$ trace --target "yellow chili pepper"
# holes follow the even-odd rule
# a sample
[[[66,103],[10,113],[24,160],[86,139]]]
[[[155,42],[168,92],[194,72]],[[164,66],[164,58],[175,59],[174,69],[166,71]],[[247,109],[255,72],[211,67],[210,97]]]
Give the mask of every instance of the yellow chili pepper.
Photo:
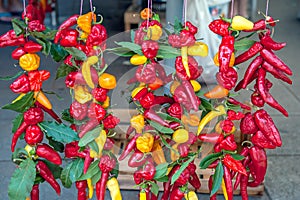
[[[52,110],[50,109],[52,109],[52,105],[48,98],[46,96],[42,91],[34,91],[34,97],[36,100],[38,102],[48,109]]]
[[[198,126],[200,121],[200,118],[195,114],[189,114],[187,115],[182,115],[181,118],[182,123],[186,126],[188,125],[193,126]]]
[[[89,178],[87,179],[88,191],[88,197],[90,200],[93,196],[94,188],[93,187],[91,178]]]
[[[228,200],[228,196],[225,184],[224,178],[222,178],[222,182],[221,187],[222,187],[223,195],[225,200]]]
[[[130,121],[130,125],[135,129],[137,133],[142,133],[143,127],[144,129],[145,123],[144,116],[140,114],[138,115],[136,115],[132,117]]]
[[[177,143],[173,145],[172,148],[171,150],[170,148],[170,157],[172,161],[173,162],[179,159],[180,157],[180,155],[178,151],[178,147],[179,143]]]
[[[175,130],[172,136],[172,140],[175,141],[175,142],[181,144],[179,143],[184,143],[188,141],[189,137],[189,134],[187,130],[185,129],[181,129],[183,128]]]
[[[154,162],[158,165],[164,163],[166,163],[166,161],[163,149],[162,148],[159,141],[157,140],[156,140],[153,145],[152,150],[152,155]]]
[[[96,64],[98,61],[98,57],[96,56],[93,56],[89,57],[84,63],[83,61],[82,68],[82,74],[84,79],[89,87],[93,89],[95,88],[94,81],[93,83],[91,72],[91,65]]]
[[[141,137],[140,135],[136,140],[136,146],[138,150],[144,153],[146,153],[150,152],[153,146],[154,140],[154,138],[152,134],[148,133],[144,133]]]
[[[182,47],[181,46],[181,50],[182,62],[187,75],[188,77],[192,76],[190,74],[190,72],[188,64],[188,47],[186,46]]]
[[[107,137],[106,132],[105,130],[101,130],[101,132],[100,132],[98,137],[96,138],[95,139],[95,143],[96,141],[99,151],[100,152],[97,152],[91,149],[90,152],[90,157],[93,158],[100,158],[102,154],[102,151],[104,147],[104,145],[106,141]]]
[[[148,58],[143,55],[136,54],[134,55],[130,58],[130,63],[133,65],[144,65],[142,64],[146,63],[147,59]]]
[[[141,191],[139,194],[139,200],[147,200],[146,192],[145,191]]]
[[[189,191],[188,193],[184,195],[186,200],[198,200],[197,194],[193,191]]]
[[[132,98],[134,98],[137,94],[138,93],[143,89],[146,87],[142,85],[143,86],[139,86],[132,90],[131,95]]]
[[[100,87],[101,87],[105,89],[114,89],[116,86],[116,80],[115,76],[112,75],[107,73],[102,73],[104,74],[101,74],[98,80]]]
[[[106,183],[108,190],[109,188],[111,199],[114,200],[122,200],[122,196],[120,190],[119,184],[116,178],[114,177],[110,179],[107,181],[107,185]]]
[[[89,34],[85,32],[81,32],[80,35],[80,39],[87,39],[87,38]]]
[[[192,46],[188,47],[188,55],[193,56],[199,56],[206,57],[208,54],[208,47],[205,43],[201,42],[197,42]]]
[[[235,57],[234,53],[232,53],[230,59],[229,67],[233,67],[235,62]],[[219,63],[218,52],[217,52],[214,57],[213,60],[215,65],[218,66],[219,66]]]
[[[152,40],[156,41],[159,40],[162,35],[163,31],[162,33],[162,29],[161,27],[157,25],[152,25],[154,26],[150,26],[147,31],[147,37]]]
[[[170,88],[170,93],[173,94],[174,94],[175,89],[180,85],[180,82],[175,80],[171,83]]]
[[[207,124],[213,119],[216,117],[226,114],[226,111],[224,106],[222,105],[220,105],[216,107],[215,110],[210,111],[210,112],[203,117],[200,122],[198,128],[197,135],[199,135],[201,131],[202,131],[206,124]]]
[[[74,96],[75,100],[82,104],[83,104],[91,100],[92,100],[93,97],[92,96],[88,90],[86,86],[78,85],[77,84],[74,88]]]
[[[200,83],[198,81],[194,80],[190,80],[191,85],[193,86],[194,92],[196,92],[200,91],[201,87]]]
[[[242,16],[236,15],[238,16],[234,16],[232,20],[231,27],[236,30],[240,31],[245,30],[249,30],[253,29],[254,25],[254,23]]]
[[[111,97],[107,96],[105,101],[103,102],[102,106],[104,109],[109,107],[110,103],[110,98]]]
[[[85,14],[78,17],[77,22],[78,27],[83,31],[88,34],[91,32],[92,22],[92,21],[96,21],[96,16],[93,12],[89,12]]]
[[[33,54],[27,53],[20,57],[19,62],[19,64],[22,69],[26,71],[32,71],[38,69],[40,64],[40,58],[37,54]]]

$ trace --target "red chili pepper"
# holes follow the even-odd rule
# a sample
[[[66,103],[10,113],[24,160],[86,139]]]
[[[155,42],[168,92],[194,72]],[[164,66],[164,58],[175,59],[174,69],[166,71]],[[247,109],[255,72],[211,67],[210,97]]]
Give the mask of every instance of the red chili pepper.
[[[268,49],[274,50],[276,51],[281,49],[285,47],[286,45],[286,43],[285,42],[279,43],[275,42],[271,37],[271,36],[267,34],[260,38],[260,41],[263,46]]]
[[[189,21],[188,20],[185,24],[186,28],[187,26],[188,31],[194,35],[198,32],[198,28],[195,26]]]
[[[140,136],[142,135],[140,134],[136,134],[128,143],[127,145],[121,154],[118,160],[121,161],[127,157],[130,153],[136,146],[136,139]]]
[[[238,173],[235,179],[235,183],[233,189],[236,190],[241,182],[242,175],[243,177],[244,175],[240,173]],[[245,156],[244,160],[242,162],[244,167],[247,168],[249,164],[251,161],[249,154],[246,156]],[[249,174],[247,171],[247,175],[249,176]],[[249,181],[247,181],[246,186],[248,182]]]
[[[291,69],[279,58],[270,50],[263,48],[260,53],[264,60],[273,66],[277,69],[278,69],[289,75],[292,75],[293,73]]]
[[[181,31],[178,36],[177,34],[172,34],[168,36],[168,41],[172,47],[179,48],[186,46],[191,46],[195,44],[196,40],[194,34],[190,32],[187,30],[181,30]]]
[[[160,105],[168,103],[168,104],[172,104],[174,103],[174,99],[166,96],[156,96],[155,94],[154,104],[158,104]]]
[[[261,56],[257,56],[250,64],[245,73],[243,83],[242,88],[245,89],[254,75],[257,70],[258,70],[259,66],[261,66],[263,62],[263,58]]]
[[[41,47],[43,46],[39,44],[32,41],[29,41],[25,43],[24,46],[24,50],[28,53],[36,53],[41,51],[43,47]]]
[[[257,131],[251,138],[251,142],[254,143],[252,144],[261,148],[272,149],[276,148],[276,145],[274,144],[267,138],[266,137],[261,131]]]
[[[148,181],[154,180],[152,179],[154,178],[156,171],[156,169],[153,163],[154,162],[150,162],[148,161],[144,166],[144,167],[139,170],[139,172],[142,178]]]
[[[262,110],[259,110],[254,113],[254,117],[256,124],[257,125],[259,129],[265,136],[267,138],[274,144],[279,147],[282,145],[280,134],[271,117],[265,110],[261,109]]]
[[[234,91],[237,92],[242,89],[242,84],[243,86],[244,79],[240,80],[240,81],[235,88]],[[257,71],[256,71],[249,81],[248,85],[249,84],[251,83],[257,78],[258,74]]]
[[[87,113],[88,113],[88,117],[91,119],[97,119],[99,123],[104,119],[106,115],[106,111],[102,106],[101,104],[93,103],[92,102],[89,106]],[[109,121],[110,121],[108,118],[107,122],[110,123]],[[106,125],[110,125],[108,124],[106,123]]]
[[[168,175],[168,181],[163,183],[163,189],[164,187],[163,194],[161,200],[168,200],[172,189],[173,185],[171,185],[171,181],[172,177],[174,174],[180,167],[181,166],[178,165],[174,166]]]
[[[96,24],[92,26],[91,33],[88,35],[86,43],[87,46],[102,46],[102,50],[105,50],[105,46],[103,46],[105,41],[107,38],[107,33],[106,29],[103,25],[99,24]]]
[[[56,192],[59,196],[61,192],[60,184],[59,186],[58,182],[55,179],[52,173],[48,167],[43,161],[39,160],[36,165],[37,172],[39,172],[40,176],[46,180],[52,187]]]
[[[263,47],[260,43],[261,42],[255,42],[249,49],[235,58],[235,65],[237,65],[246,61],[253,57],[258,53],[262,51]]]
[[[35,101],[36,108],[37,107],[39,107],[40,108],[47,113],[55,120],[59,123],[62,123],[62,121],[58,115],[51,109],[47,108],[43,105],[37,101]]]
[[[197,190],[199,190],[201,186],[200,180],[199,177],[196,172],[197,166],[192,162],[188,165],[187,169],[189,170],[190,175],[189,179],[189,183]]]
[[[78,43],[77,44],[77,39],[79,35],[78,31],[77,30],[67,29],[63,29],[61,32],[60,45],[64,47],[76,47]]]
[[[26,42],[23,34],[18,36],[17,37],[14,31],[15,30],[10,30],[4,34],[0,36],[0,47],[15,46],[20,46],[25,44],[25,42]]]
[[[256,92],[253,92],[251,96],[251,100],[252,104],[258,107],[263,107],[265,102],[262,97],[258,92],[259,91],[254,91]]]
[[[141,89],[134,97],[132,97],[133,102],[134,101],[138,101],[143,98],[147,93],[148,95],[148,89],[146,88]]]
[[[240,188],[240,194],[242,198],[242,200],[248,200],[247,184],[249,179],[249,176],[241,175]]]
[[[134,152],[131,156],[128,161],[128,166],[133,168],[135,167],[139,167],[145,164],[148,159],[148,156],[145,156],[144,153],[141,152],[137,150],[137,151]]]
[[[50,78],[50,72],[46,70],[36,70],[32,71],[29,71],[28,74],[28,78],[30,83],[30,87],[32,91],[40,91],[42,86],[43,81],[44,81]]]
[[[234,105],[238,105],[242,107],[240,108],[247,110],[251,110],[251,107],[242,103],[238,101],[232,97],[229,97],[228,100],[228,102]]]
[[[120,119],[116,117],[111,114],[110,114],[104,118],[102,122],[104,127],[104,128],[108,129],[112,129],[116,127],[116,126],[120,121]]]
[[[189,144],[184,143],[180,143],[182,144],[179,144],[177,148],[178,148],[178,151],[180,155],[180,157],[187,157],[189,153],[190,149],[189,146],[190,148]]]
[[[103,155],[100,160],[100,161],[98,165],[100,169],[102,172],[101,179],[97,182],[96,187],[96,195],[98,200],[103,200],[105,199],[106,185],[109,175],[109,172],[114,169],[114,168],[116,165],[116,161],[115,159],[110,157],[107,155]]]
[[[27,127],[26,130],[24,140],[25,138],[26,143],[30,145],[34,145],[38,143],[42,142],[44,135],[42,131],[39,126],[35,125],[31,125]]]
[[[53,163],[57,165],[61,165],[62,164],[62,160],[60,156],[53,148],[46,144],[38,144],[36,149],[36,153],[39,157],[44,158]]]
[[[142,51],[145,56],[150,59],[151,59],[155,58],[159,49],[159,45],[158,42],[150,40],[145,40],[147,41],[143,41],[141,45]]]
[[[172,190],[170,196],[170,200],[182,200],[182,199],[184,196],[184,192],[182,191],[181,190],[179,186],[177,185],[175,185]]]
[[[232,181],[231,174],[229,168],[225,165],[223,165],[224,172],[223,179],[224,177],[225,186],[228,198],[228,200],[233,200],[233,190]],[[246,170],[245,171],[246,173]],[[247,176],[247,173],[246,174]]]
[[[223,164],[230,169],[234,171],[242,174],[247,175],[246,169],[245,168],[241,162],[242,161],[236,160],[229,154],[226,154],[223,159]]]
[[[87,198],[86,190],[87,186],[87,182],[86,180],[82,180],[80,181],[76,181],[77,195],[77,200],[86,200]]]
[[[92,91],[92,94],[95,100],[99,102],[104,102],[106,100],[107,96],[108,90],[100,87],[96,88],[95,87]]]
[[[46,26],[43,24],[38,21],[40,20],[31,20],[33,21],[29,21],[28,24],[28,29],[33,32],[35,31],[38,32],[42,32],[46,30]]]
[[[83,120],[87,115],[88,107],[86,103],[84,104],[82,104],[78,102],[75,100],[70,106],[69,110],[70,114],[71,118],[72,117],[76,120]]]
[[[129,137],[135,130],[132,126],[129,125],[126,132],[126,139],[130,138]]]
[[[149,84],[155,82],[156,78],[156,72],[154,66],[155,65],[151,63],[144,66],[142,65],[138,67],[135,74],[136,78],[139,82],[144,82],[142,83]]]
[[[30,196],[30,200],[39,200],[39,184],[34,184],[31,191]]]
[[[30,91],[30,84],[28,76],[25,74],[24,74],[20,76],[10,85],[10,89],[15,93],[26,93]]]
[[[211,31],[221,36],[228,36],[229,34],[229,30],[228,30],[230,26],[230,23],[226,22],[221,19],[215,19],[217,20],[213,20],[208,26]]]
[[[237,81],[238,75],[236,71],[231,67],[227,69],[228,70],[218,72],[216,75],[217,82],[224,88],[230,90],[235,86]]]
[[[254,179],[253,181],[249,182],[248,181],[248,186],[253,187],[255,187],[261,184],[263,181],[266,174],[267,168],[267,156],[265,150],[259,147],[255,146],[254,146],[250,148],[249,154],[251,159],[251,163],[249,165],[250,172]]]
[[[175,67],[177,76],[178,76],[183,80],[194,80],[196,79],[202,74],[203,70],[202,66],[199,66],[197,61],[192,56],[188,56],[188,63],[190,74],[191,76],[189,77],[186,73],[186,71],[183,64],[182,60],[182,56],[177,56],[175,62]]]
[[[213,176],[212,174],[209,178],[208,185],[210,193],[211,193],[212,189],[213,181]],[[214,193],[216,194],[210,195],[210,200],[217,200],[217,193]]]
[[[266,85],[266,71],[262,68],[261,67],[258,71],[257,85],[259,93],[262,97],[263,99],[267,104],[281,112],[281,113],[287,117],[288,116],[288,112],[281,106],[267,90]]]
[[[76,77],[79,72],[70,72],[66,77],[65,79],[65,83],[66,87],[73,88],[75,85]]]
[[[292,80],[287,76],[280,70],[276,68],[267,62],[263,62],[262,65],[262,66],[267,72],[271,73],[274,77],[283,81],[289,84],[292,84]]]
[[[87,153],[86,151],[80,151],[80,147],[78,145],[78,141],[74,141],[65,145],[65,157],[68,158],[75,158],[79,157],[81,158],[85,158],[85,157]]]
[[[219,145],[220,149],[228,150],[229,151],[233,151],[237,149],[237,145],[234,139],[234,135],[233,134],[229,134],[231,135],[228,135],[225,139],[221,141]]]
[[[14,152],[15,146],[17,142],[18,139],[21,135],[26,129],[27,127],[31,125],[35,125],[38,123],[42,122],[44,118],[44,114],[43,111],[39,108],[29,108],[28,110],[23,113],[23,116],[24,120],[14,134],[12,140],[11,147],[11,151]]]
[[[90,149],[88,149],[85,156],[84,160],[84,164],[83,171],[85,175],[88,170],[90,165],[93,161],[94,160],[90,155]]]
[[[107,138],[105,144],[104,143],[104,148],[102,149],[107,150],[111,150],[114,146],[115,141],[111,138]]]
[[[240,125],[240,129],[243,134],[253,134],[257,132],[258,130],[258,128],[255,122],[253,115],[249,112],[247,113],[246,113],[244,118],[241,120]]]
[[[230,61],[232,54],[234,51],[234,43],[235,39],[233,36],[227,35],[223,37],[221,43],[219,47],[218,56],[219,61],[220,65],[220,67],[219,71],[222,72],[223,72],[230,68]]]
[[[76,14],[71,16],[60,25],[54,39],[54,43],[58,43],[59,39],[61,38],[62,30],[68,29],[77,24],[77,19],[79,16],[80,15]]]
[[[145,118],[153,121],[158,123],[163,126],[168,127],[169,127],[169,123],[163,119],[157,114],[155,112],[153,109],[149,109],[144,111],[144,116]]]
[[[91,119],[88,121],[80,127],[80,131],[78,135],[81,138],[88,132],[93,129],[98,125],[99,125],[99,123],[97,119]]]
[[[147,32],[143,30],[143,28],[141,27],[135,31],[134,43],[141,45],[144,40],[144,39],[147,34]]]
[[[154,103],[155,97],[153,93],[149,92],[147,94],[142,97],[139,101],[142,107],[146,109],[149,109],[153,104],[154,106]]]
[[[254,25],[252,29],[250,30],[243,30],[246,32],[251,32],[261,30],[265,30],[266,28],[266,23],[265,19],[260,19],[262,20],[259,20],[255,22],[254,21]]]
[[[24,47],[20,46],[22,47],[19,47],[14,50],[13,51],[11,54],[12,58],[16,60],[19,60],[21,56],[22,58],[22,56],[27,53],[24,49]]]
[[[223,134],[215,133],[210,133],[206,134],[200,134],[199,133],[198,138],[204,142],[206,142],[214,144],[219,143],[224,140],[224,138]]]
[[[231,120],[227,119],[220,121],[220,127],[222,130],[223,131],[226,133],[230,133],[232,130],[234,126],[234,124]]]

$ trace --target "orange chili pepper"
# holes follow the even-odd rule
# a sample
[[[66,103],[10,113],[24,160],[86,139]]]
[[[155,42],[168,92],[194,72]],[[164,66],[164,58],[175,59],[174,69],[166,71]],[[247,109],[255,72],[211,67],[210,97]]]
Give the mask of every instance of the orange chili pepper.
[[[212,99],[214,99],[223,98],[227,96],[228,96],[229,92],[229,91],[220,85],[218,85],[213,88],[213,89],[203,95],[207,98]]]
[[[152,18],[153,13],[152,13],[151,9],[147,8],[143,9],[140,13],[140,17],[144,20],[146,20]]]

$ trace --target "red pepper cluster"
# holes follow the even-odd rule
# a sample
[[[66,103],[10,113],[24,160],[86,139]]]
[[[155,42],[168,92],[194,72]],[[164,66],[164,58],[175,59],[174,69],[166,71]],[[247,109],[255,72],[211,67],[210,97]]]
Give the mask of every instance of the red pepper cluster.
[[[44,24],[45,15],[46,9],[41,1],[35,0],[29,0],[28,3],[28,4],[22,14],[22,19],[26,20],[30,22],[36,20],[41,24]]]

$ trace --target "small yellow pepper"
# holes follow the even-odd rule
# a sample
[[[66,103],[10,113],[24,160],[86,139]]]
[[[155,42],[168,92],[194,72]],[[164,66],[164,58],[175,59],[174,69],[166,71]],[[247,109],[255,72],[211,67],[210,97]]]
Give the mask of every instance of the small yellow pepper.
[[[172,148],[171,150],[170,148],[170,157],[172,161],[173,162],[179,159],[180,157],[180,155],[178,151],[178,147],[179,143],[177,143],[173,145]]]
[[[144,65],[142,64],[146,63],[147,59],[148,58],[143,55],[136,54],[134,55],[130,58],[130,63],[133,65]]]
[[[34,97],[38,103],[39,102],[42,105],[48,109],[52,110],[50,109],[52,109],[52,105],[48,98],[46,96],[42,91],[34,91]]]
[[[112,75],[107,73],[102,73],[104,74],[101,74],[98,80],[100,87],[101,87],[105,89],[113,89],[115,88],[117,83],[116,84],[116,80],[115,76]]]
[[[94,81],[93,83],[91,72],[91,65],[96,64],[98,61],[98,57],[96,56],[89,56],[87,60],[83,62],[82,67],[82,74],[84,79],[89,87],[93,89],[95,88]]]
[[[83,31],[88,34],[91,32],[92,22],[92,21],[96,21],[96,16],[93,12],[89,12],[85,14],[78,17],[77,22],[78,27]]]
[[[105,101],[103,102],[102,107],[105,109],[109,107],[110,103],[110,98],[111,97],[107,96]]]
[[[196,92],[200,91],[201,87],[200,83],[198,81],[194,80],[190,80],[190,82],[194,90],[194,92]]]
[[[132,117],[130,121],[130,125],[135,129],[137,133],[142,133],[143,127],[144,129],[145,123],[144,116],[140,114],[138,115],[136,115]]]
[[[91,178],[89,178],[87,179],[88,191],[88,197],[90,200],[93,196],[94,188],[93,187]]]
[[[189,114],[187,115],[183,115],[182,114],[181,119],[183,123],[183,124],[187,125],[187,124],[191,126],[198,126],[200,121],[200,118],[195,114]]]
[[[254,23],[242,16],[236,15],[238,16],[234,16],[232,20],[231,27],[236,30],[240,31],[245,30],[249,30],[253,29],[254,25]]]
[[[139,200],[147,200],[147,196],[145,191],[141,191],[139,194]]]
[[[22,69],[26,71],[32,71],[38,69],[40,64],[40,58],[37,54],[33,54],[27,53],[20,57],[19,62],[19,64]]]
[[[192,46],[188,47],[188,55],[193,56],[199,56],[206,57],[208,54],[208,47],[205,43],[201,42],[197,42]]]
[[[90,157],[93,158],[100,158],[102,154],[102,151],[104,147],[104,145],[106,141],[107,137],[106,132],[105,130],[101,130],[101,132],[100,132],[98,137],[96,138],[95,139],[95,143],[96,141],[99,151],[100,152],[97,152],[91,149],[90,152]]]
[[[216,117],[223,115],[227,114],[226,113],[225,107],[222,105],[220,105],[216,107],[215,110],[213,110],[211,111],[202,118],[198,126],[197,136],[198,135],[199,135],[201,131],[202,131],[206,124],[207,124],[213,119]]]
[[[88,90],[86,86],[78,85],[77,84],[74,88],[74,96],[75,100],[82,104],[83,104],[93,99],[92,95]]]
[[[189,137],[189,134],[187,130],[185,129],[181,129],[183,128],[175,130],[172,136],[172,140],[175,141],[175,142],[181,144],[179,143],[184,143],[188,141]]]
[[[158,165],[164,163],[166,163],[166,161],[163,149],[162,148],[159,141],[157,140],[156,140],[153,145],[152,150],[152,155],[154,162]]]
[[[222,187],[223,195],[225,200],[228,200],[228,196],[225,183],[224,178],[222,178],[221,189]]]
[[[119,184],[117,179],[114,177],[110,179],[107,181],[107,185],[106,183],[108,190],[109,188],[111,199],[114,200],[122,200],[122,196],[120,190]]]
[[[163,31],[162,33],[162,29],[161,27],[157,25],[152,25],[154,26],[150,26],[147,31],[147,37],[152,40],[156,41],[159,40],[162,35]]]
[[[184,195],[186,200],[198,200],[197,193],[196,195],[195,191],[189,191],[188,193]]]
[[[150,152],[153,146],[154,141],[154,137],[153,136],[151,133],[144,133],[143,135],[138,137],[136,140],[136,146],[138,150],[144,153],[146,153]]]
[[[180,82],[175,80],[171,83],[170,88],[170,93],[173,94],[174,94],[174,92],[176,89],[180,84]]]
[[[192,77],[191,76],[188,63],[188,47],[186,46],[182,47],[181,46],[181,51],[182,61],[185,71],[188,77]]]

